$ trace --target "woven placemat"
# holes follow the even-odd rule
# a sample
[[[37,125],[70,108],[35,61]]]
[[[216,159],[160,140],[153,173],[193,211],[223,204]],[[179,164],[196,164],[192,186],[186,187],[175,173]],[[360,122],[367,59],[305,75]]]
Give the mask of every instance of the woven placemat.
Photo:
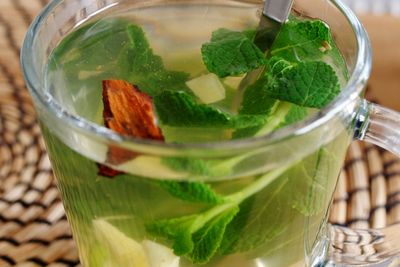
[[[34,111],[20,71],[19,62],[19,51],[26,30],[33,18],[48,0],[0,0],[0,266],[79,266],[78,256],[57,190],[35,117]],[[345,167],[340,178],[330,217],[331,222],[356,228],[381,227],[400,221],[400,162],[396,157],[373,146],[355,142],[350,147]]]

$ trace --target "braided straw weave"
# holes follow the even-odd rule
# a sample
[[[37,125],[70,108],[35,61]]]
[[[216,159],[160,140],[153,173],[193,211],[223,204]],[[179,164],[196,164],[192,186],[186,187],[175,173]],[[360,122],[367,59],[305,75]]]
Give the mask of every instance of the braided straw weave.
[[[19,50],[26,30],[33,18],[48,0],[0,0],[0,266],[8,266],[15,265],[23,267],[36,266],[79,266],[78,256],[53,178],[49,162],[43,144],[29,95],[25,88],[19,65]],[[358,228],[381,227],[400,221],[400,162],[396,157],[375,147],[356,142],[351,145],[344,170],[340,178],[330,218],[331,222]]]

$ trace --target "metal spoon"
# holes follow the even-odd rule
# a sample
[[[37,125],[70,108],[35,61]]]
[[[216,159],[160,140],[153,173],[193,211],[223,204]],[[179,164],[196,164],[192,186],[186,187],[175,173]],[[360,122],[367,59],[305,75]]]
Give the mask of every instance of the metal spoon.
[[[273,42],[278,34],[282,25],[286,22],[288,18],[293,4],[293,0],[265,0],[263,11],[257,31],[255,39],[255,43],[263,52],[267,52],[268,49],[272,46]]]
[[[294,0],[265,0],[265,2],[263,10],[257,30],[254,42],[260,49],[260,50],[266,54],[271,47],[279,32],[282,26],[287,20],[289,16]],[[238,89],[238,93],[233,101],[232,110],[237,110],[242,100],[243,94],[246,88],[257,80],[263,71],[263,68],[249,72],[243,79],[240,83]]]

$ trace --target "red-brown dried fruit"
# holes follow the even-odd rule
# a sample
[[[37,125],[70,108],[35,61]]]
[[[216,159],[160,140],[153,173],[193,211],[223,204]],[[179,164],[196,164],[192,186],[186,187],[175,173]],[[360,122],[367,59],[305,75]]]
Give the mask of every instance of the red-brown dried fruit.
[[[100,164],[98,164],[98,174],[105,177],[112,178],[120,174],[122,174],[122,172],[115,170],[107,166]]]
[[[103,80],[103,99],[104,109],[103,113],[104,123],[106,127],[115,131],[120,134],[132,137],[164,141],[161,129],[157,126],[155,113],[151,97],[141,91],[135,86],[123,80]],[[109,146],[107,157],[107,163],[117,165],[132,159],[138,155],[134,152],[114,146]],[[113,175],[114,173],[108,169],[100,166],[99,174],[109,177],[111,177],[121,173],[113,170],[117,174]]]
[[[164,141],[164,138],[160,129],[156,123],[156,118],[151,97],[144,93],[139,91],[137,87],[123,80],[105,80],[103,83],[103,94],[104,110],[103,115],[105,122],[105,126],[121,134],[139,138],[158,140]]]

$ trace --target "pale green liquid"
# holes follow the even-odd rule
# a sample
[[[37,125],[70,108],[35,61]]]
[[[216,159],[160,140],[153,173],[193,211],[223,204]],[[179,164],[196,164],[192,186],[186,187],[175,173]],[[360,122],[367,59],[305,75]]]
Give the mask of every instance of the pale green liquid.
[[[105,221],[124,236],[140,245],[143,240],[151,240],[167,247],[172,245],[161,238],[156,239],[146,231],[145,225],[155,219],[172,218],[199,213],[207,209],[208,205],[185,202],[172,196],[159,186],[157,180],[126,174],[110,179],[98,176],[96,162],[76,152],[83,151],[81,147],[69,148],[51,132],[51,126],[43,122],[43,131],[65,207],[84,266],[122,266],[118,252],[128,247],[113,235],[105,237],[94,224],[97,220]],[[321,224],[326,217],[326,213],[349,139],[348,134],[344,131],[322,148],[318,149],[275,179],[262,190],[252,197],[252,202],[244,207],[250,214],[249,218],[255,221],[253,229],[246,229],[238,235],[260,235],[268,236],[254,247],[229,255],[216,255],[205,267],[283,267],[297,264],[304,265],[306,247],[312,247]],[[257,7],[223,7],[209,9],[205,6],[170,6],[166,8],[147,8],[127,11],[120,16],[142,26],[155,53],[162,57],[167,68],[188,72],[194,77],[205,72],[200,53],[201,44],[209,40],[212,31],[222,27],[238,30],[248,29],[257,25]],[[124,78],[116,63],[120,54],[121,43],[128,41],[116,30],[97,23],[60,48],[49,68],[47,80],[49,91],[63,106],[76,114],[98,123],[102,123],[101,80]],[[216,141],[225,139],[229,133],[218,131],[206,131],[199,129],[188,129],[179,132],[175,129],[169,129],[164,133],[169,140],[188,142],[211,140]],[[208,183],[221,195],[228,195],[249,186],[262,176],[261,172],[255,175],[243,177],[236,175],[235,179]],[[126,265],[134,267],[198,267],[182,256],[178,265],[139,265],[132,262]],[[82,44],[86,40],[91,48],[82,53]],[[229,109],[229,103],[221,103],[215,105]],[[111,33],[113,40],[104,41]]]

